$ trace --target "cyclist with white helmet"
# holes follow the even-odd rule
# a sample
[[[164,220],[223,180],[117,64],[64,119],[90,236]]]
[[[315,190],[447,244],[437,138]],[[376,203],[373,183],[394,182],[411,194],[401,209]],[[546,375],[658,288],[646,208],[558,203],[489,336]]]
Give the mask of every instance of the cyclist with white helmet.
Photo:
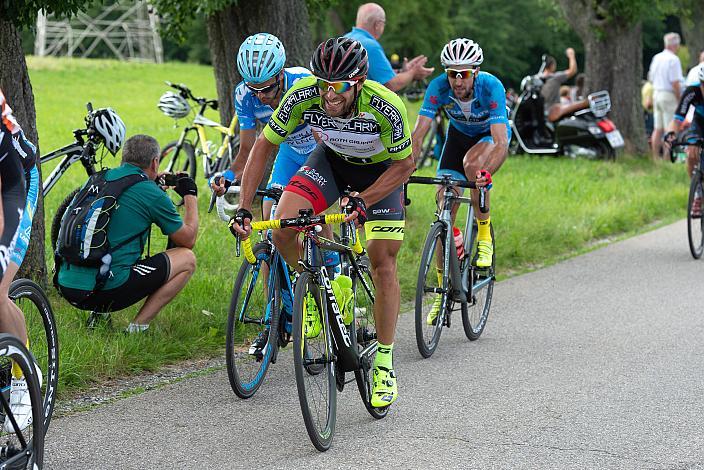
[[[0,291],[0,332],[10,333],[19,338],[23,343],[28,344],[28,337],[24,316],[19,308],[8,296],[10,286],[24,258],[28,247],[32,221],[36,208],[39,186],[39,175],[36,166],[36,149],[26,138],[3,94],[0,89]],[[31,402],[26,380],[18,365],[13,363],[10,398],[10,406],[20,428],[24,429],[32,423]],[[12,432],[13,426],[8,418],[4,424],[5,431]],[[41,370],[38,374],[41,383]]]
[[[240,147],[231,167],[222,176],[230,180],[240,180],[247,160],[256,139],[256,122],[267,123],[274,110],[279,104],[282,96],[300,79],[312,75],[307,69],[302,67],[292,67],[284,68],[286,57],[284,46],[276,36],[266,33],[257,33],[245,39],[239,49],[237,56],[237,69],[244,80],[235,87],[234,94],[235,111],[238,117],[240,128]],[[304,162],[315,147],[316,143],[309,126],[301,123],[280,145],[268,187],[277,186],[284,187]],[[211,185],[218,195],[224,194],[224,185],[213,177]],[[273,203],[271,200],[265,200],[263,206],[263,214],[267,219]]]
[[[493,176],[506,159],[510,132],[506,108],[504,87],[497,77],[479,70],[483,60],[483,52],[479,45],[470,39],[458,38],[450,41],[442,50],[441,59],[445,72],[431,81],[426,91],[424,101],[420,110],[413,134],[413,146],[414,158],[418,157],[425,137],[439,108],[444,109],[450,121],[437,172],[438,176],[449,174],[455,179],[476,181],[477,185],[491,188]],[[492,265],[493,249],[489,212],[483,213],[479,211],[476,191],[472,190],[478,226],[478,256],[474,261],[479,268]],[[427,321],[432,325],[441,306],[439,301],[429,313]],[[486,202],[488,208],[489,198],[488,192]],[[452,213],[453,221],[457,208]]]

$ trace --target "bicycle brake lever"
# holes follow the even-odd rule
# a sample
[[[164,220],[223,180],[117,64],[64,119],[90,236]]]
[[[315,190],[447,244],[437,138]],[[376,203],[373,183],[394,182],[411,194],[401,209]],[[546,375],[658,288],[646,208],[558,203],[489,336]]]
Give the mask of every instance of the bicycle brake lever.
[[[488,209],[486,205],[486,194],[487,190],[486,187],[482,187],[479,191],[479,204],[480,212],[483,213],[487,213]]]
[[[207,213],[211,213],[215,204],[217,196],[215,192],[211,188],[211,196]]]
[[[238,259],[241,255],[241,239],[240,235],[236,235],[236,245],[235,249],[236,253],[236,257],[238,257]]]

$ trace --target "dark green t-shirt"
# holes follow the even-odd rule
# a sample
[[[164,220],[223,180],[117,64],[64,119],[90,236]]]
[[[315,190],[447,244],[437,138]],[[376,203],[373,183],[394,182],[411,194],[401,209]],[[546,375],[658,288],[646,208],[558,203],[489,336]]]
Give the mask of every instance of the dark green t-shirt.
[[[119,287],[127,281],[131,266],[141,257],[143,248],[146,244],[148,235],[147,229],[153,224],[157,225],[166,236],[171,235],[184,225],[169,196],[152,181],[142,181],[126,189],[118,199],[118,205],[112,213],[108,231],[108,238],[111,246],[115,246],[139,233],[144,233],[142,237],[138,237],[115,251],[112,256],[111,275],[103,289],[105,290]],[[58,277],[59,284],[64,287],[85,290],[94,289],[97,268],[74,266],[63,262]],[[120,167],[109,170],[106,174],[106,181],[112,181],[125,176],[142,172],[138,167],[124,162]]]

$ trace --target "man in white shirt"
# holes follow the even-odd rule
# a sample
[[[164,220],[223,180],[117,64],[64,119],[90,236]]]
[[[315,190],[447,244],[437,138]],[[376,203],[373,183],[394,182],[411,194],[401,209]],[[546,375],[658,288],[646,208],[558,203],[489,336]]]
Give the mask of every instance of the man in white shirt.
[[[653,83],[654,93],[653,97],[654,117],[654,128],[652,136],[652,153],[654,161],[659,159],[662,146],[662,139],[664,130],[672,119],[681,95],[681,87],[684,80],[680,61],[676,54],[680,46],[680,36],[676,33],[667,33],[664,37],[664,50],[653,57],[647,78]]]
[[[699,64],[691,68],[687,75],[686,82],[686,86],[695,86],[700,83],[699,78],[699,70],[704,67],[704,50],[701,50],[699,57]]]

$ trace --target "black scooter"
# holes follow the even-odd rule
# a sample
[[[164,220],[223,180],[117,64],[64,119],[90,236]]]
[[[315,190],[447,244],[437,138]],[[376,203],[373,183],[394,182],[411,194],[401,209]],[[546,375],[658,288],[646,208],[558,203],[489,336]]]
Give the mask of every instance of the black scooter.
[[[539,74],[525,77],[521,84],[521,92],[511,112],[512,141],[510,146],[512,153],[526,153],[531,154],[580,156],[591,158],[615,159],[616,150],[624,146],[624,140],[612,121],[606,117],[611,107],[610,97],[608,91],[599,91],[588,96],[589,107],[562,118],[555,123],[548,122],[546,118],[543,99],[540,92],[544,83],[541,77],[545,66],[545,55]]]

